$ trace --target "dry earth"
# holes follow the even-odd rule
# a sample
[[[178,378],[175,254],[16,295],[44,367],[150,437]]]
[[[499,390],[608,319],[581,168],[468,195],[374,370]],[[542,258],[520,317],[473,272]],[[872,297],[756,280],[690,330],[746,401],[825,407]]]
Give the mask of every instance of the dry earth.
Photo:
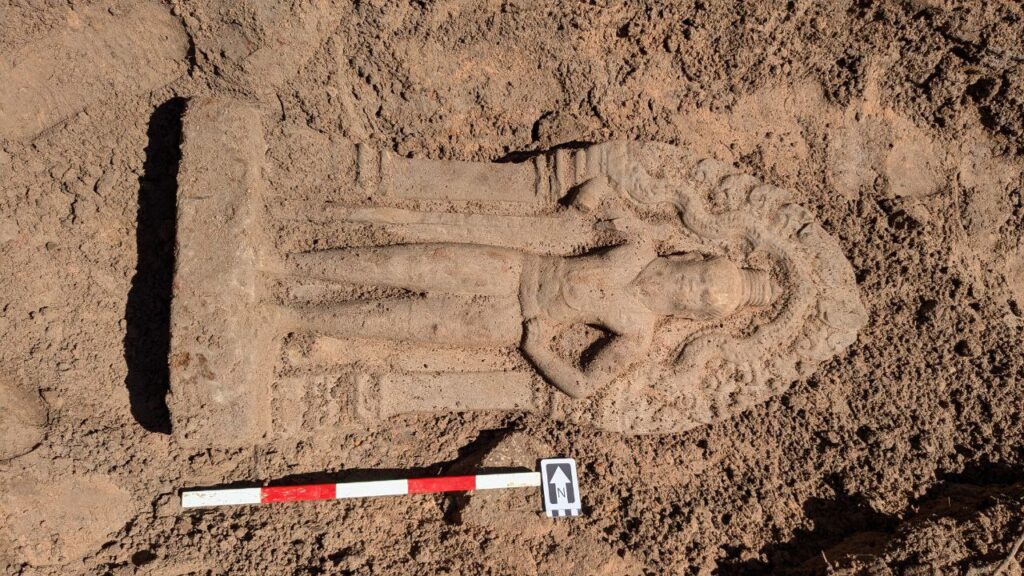
[[[1022,553],[1009,557],[1024,527],[1024,350],[1024,50],[1024,8],[1011,1],[672,2],[404,1],[187,2],[7,0],[0,8],[0,569],[10,574],[723,574],[1021,574]],[[400,418],[377,430],[347,434],[342,442],[306,442],[226,450],[187,449],[173,441],[166,403],[176,187],[182,119],[188,99],[215,93],[251,101],[281,122],[416,157],[484,161],[510,158],[567,143],[630,139],[670,143],[729,162],[770,183],[791,190],[842,245],[871,318],[854,345],[782,396],[725,422],[678,435],[629,437],[522,415],[495,414]],[[362,479],[527,465],[548,452],[573,455],[582,468],[585,519],[555,523],[542,518],[530,496],[519,493],[308,504],[184,513],[177,502],[179,488],[254,480]]]

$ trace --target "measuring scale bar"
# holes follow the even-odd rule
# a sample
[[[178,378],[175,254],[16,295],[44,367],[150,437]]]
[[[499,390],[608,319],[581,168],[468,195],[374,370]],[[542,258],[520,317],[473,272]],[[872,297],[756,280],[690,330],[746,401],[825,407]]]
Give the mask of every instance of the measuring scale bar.
[[[188,508],[262,504],[278,502],[310,501],[437,493],[495,489],[541,487],[541,472],[510,473],[438,477],[324,484],[248,488],[182,491],[181,502],[183,508]]]

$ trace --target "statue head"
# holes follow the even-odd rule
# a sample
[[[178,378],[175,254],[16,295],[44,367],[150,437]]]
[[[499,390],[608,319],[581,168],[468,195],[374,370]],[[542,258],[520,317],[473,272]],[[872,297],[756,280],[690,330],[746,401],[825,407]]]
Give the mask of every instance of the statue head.
[[[661,315],[695,319],[712,319],[725,317],[746,306],[764,306],[770,304],[778,295],[779,289],[767,272],[741,268],[727,258],[717,257],[706,259],[691,255],[657,257],[650,262],[637,277],[633,284],[645,306],[652,311]]]

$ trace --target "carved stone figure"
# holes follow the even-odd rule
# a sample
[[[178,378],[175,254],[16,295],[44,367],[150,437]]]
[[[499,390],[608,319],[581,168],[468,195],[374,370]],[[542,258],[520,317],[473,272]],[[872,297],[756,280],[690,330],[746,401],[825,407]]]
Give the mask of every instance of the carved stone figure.
[[[745,306],[769,305],[774,291],[767,272],[743,269],[725,258],[704,259],[699,255],[660,256],[649,243],[617,245],[600,253],[572,257],[531,255],[506,249],[456,244],[417,244],[296,254],[290,259],[297,273],[338,282],[405,289],[425,293],[423,298],[379,302],[362,301],[304,314],[289,314],[290,324],[336,336],[472,346],[490,342],[513,346],[522,342],[522,352],[551,384],[573,398],[584,398],[623,372],[633,359],[649,353],[657,321],[665,316],[698,320],[722,318]],[[559,328],[576,324],[595,326],[612,335],[607,342],[582,369],[558,354],[549,344]]]
[[[777,394],[852,343],[866,319],[850,267],[837,244],[789,194],[716,161],[691,159],[684,150],[661,144],[614,142],[538,155],[524,162],[491,164],[402,158],[298,129],[263,128],[263,116],[249,106],[229,101],[192,102],[186,121],[179,186],[178,257],[172,318],[172,413],[179,438],[200,444],[238,444],[374,423],[399,414],[477,410],[522,410],[626,433],[671,433],[723,419]]]

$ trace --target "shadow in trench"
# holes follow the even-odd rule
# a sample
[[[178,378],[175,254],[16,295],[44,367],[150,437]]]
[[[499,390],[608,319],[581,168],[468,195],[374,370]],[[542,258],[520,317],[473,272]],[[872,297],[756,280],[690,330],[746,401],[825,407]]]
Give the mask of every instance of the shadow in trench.
[[[144,172],[139,182],[137,221],[137,267],[128,296],[125,313],[126,331],[124,342],[124,355],[127,366],[126,386],[128,390],[131,413],[140,425],[152,432],[169,433],[171,429],[170,417],[165,398],[169,388],[170,311],[174,263],[177,178],[185,98],[173,98],[157,107],[150,118]]]
[[[853,550],[864,552],[880,549],[898,523],[896,518],[875,511],[862,496],[853,496],[840,493],[833,499],[809,498],[803,505],[805,515],[811,522],[813,528],[798,530],[789,541],[770,544],[761,550],[765,560],[753,560],[741,561],[736,558],[740,550],[726,550],[729,557],[717,568],[716,576],[765,575],[810,576],[825,576],[830,573],[825,551],[841,544]]]
[[[797,576],[828,576],[833,565],[841,566],[850,558],[881,558],[894,539],[902,538],[905,543],[929,523],[941,518],[951,522],[965,522],[1002,501],[1018,502],[1024,490],[1024,472],[1011,463],[998,463],[980,461],[969,464],[961,473],[940,475],[939,480],[927,493],[908,506],[902,519],[874,511],[864,497],[838,493],[835,499],[811,498],[804,503],[804,511],[813,528],[806,530],[798,530],[789,541],[770,544],[760,550],[763,559],[742,561],[738,559],[743,549],[725,550],[727,557],[715,572],[716,576],[735,576],[753,574]],[[985,546],[986,554],[972,556],[961,562],[964,573],[971,565],[1002,560],[1017,534],[1006,534],[1003,546],[990,542]],[[911,556],[891,565],[894,574],[923,569],[927,561]]]

